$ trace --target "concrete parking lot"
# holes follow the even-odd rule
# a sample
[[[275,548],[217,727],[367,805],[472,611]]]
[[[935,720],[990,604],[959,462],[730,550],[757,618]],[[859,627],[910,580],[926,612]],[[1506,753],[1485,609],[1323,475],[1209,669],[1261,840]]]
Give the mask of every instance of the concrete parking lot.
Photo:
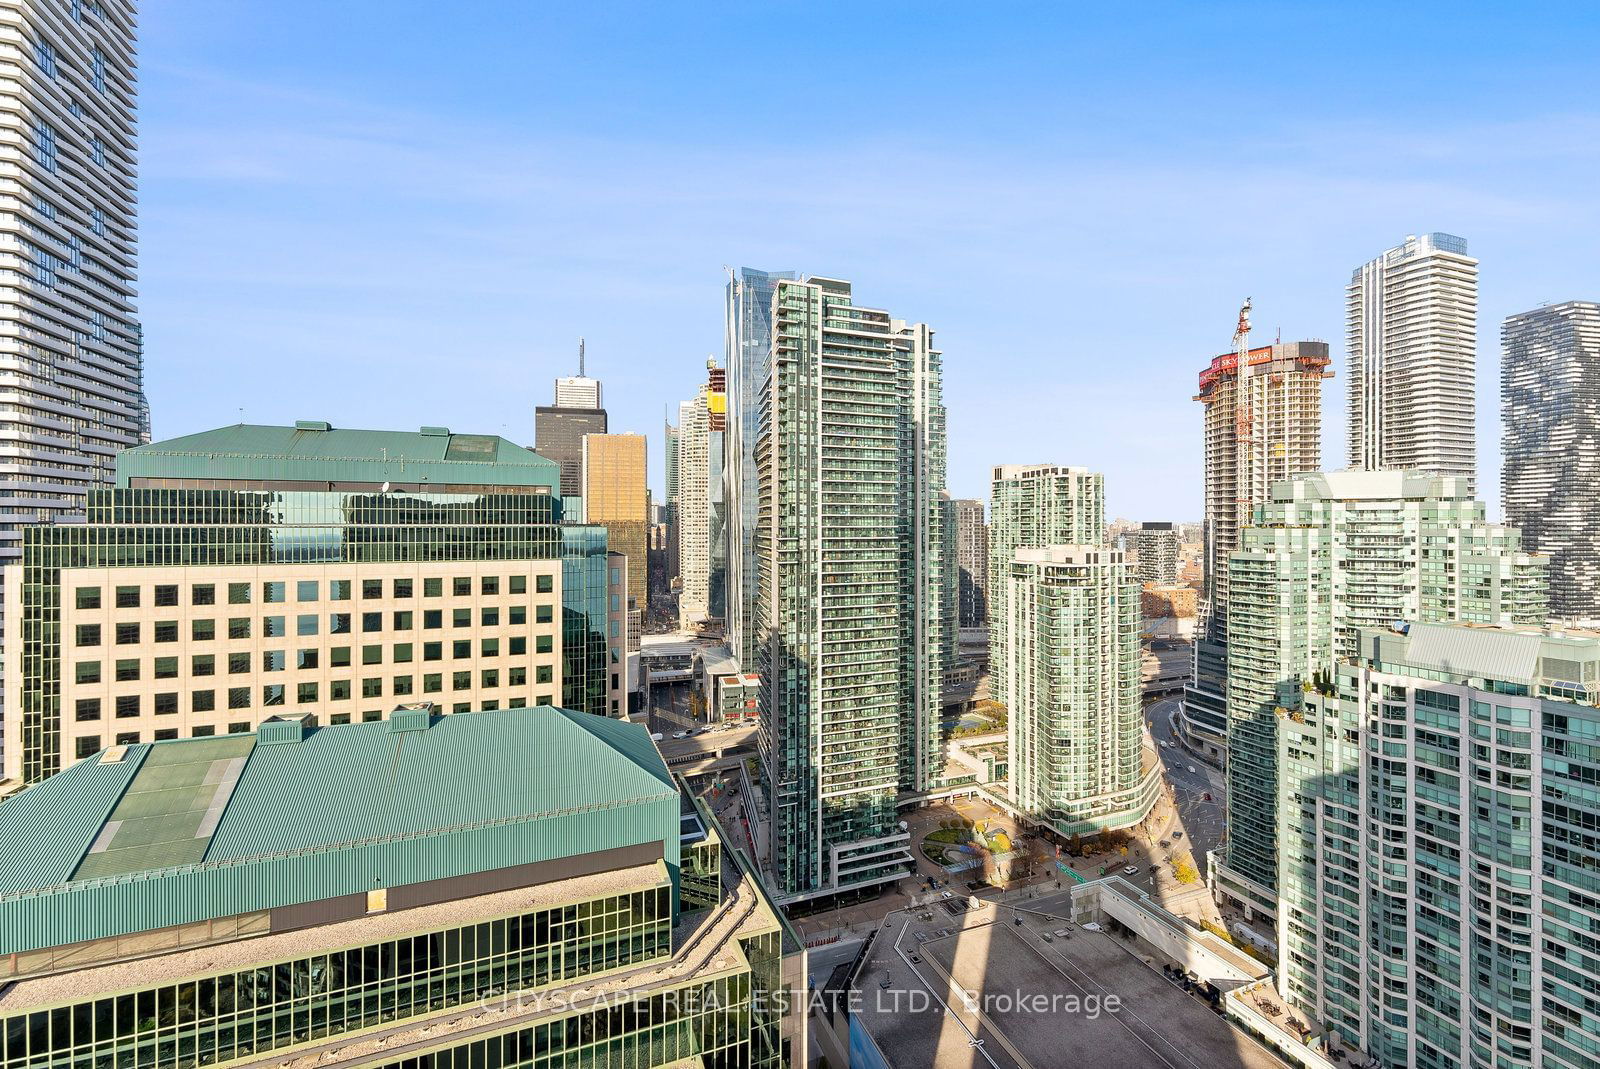
[[[988,905],[956,916],[939,909],[895,913],[879,933],[858,985],[858,1015],[891,1066],[948,1069],[1019,1069],[1074,1064],[1115,1066],[1119,1069],[1261,1069],[1282,1065],[1272,1054],[1221,1018],[1199,996],[1183,992],[1116,938],[1070,925],[1060,917]]]

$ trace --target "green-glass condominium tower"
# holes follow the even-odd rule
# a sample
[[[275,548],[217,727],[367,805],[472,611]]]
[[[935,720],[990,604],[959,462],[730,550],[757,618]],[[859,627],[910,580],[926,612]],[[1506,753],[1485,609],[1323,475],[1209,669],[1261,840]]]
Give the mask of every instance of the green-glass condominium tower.
[[[1600,1017],[1593,998],[1600,985],[1600,838],[1600,750],[1600,637],[1595,632],[1417,623],[1405,631],[1363,629],[1350,656],[1283,722],[1280,746],[1280,992],[1303,1014],[1384,1069],[1453,1069],[1464,1066],[1592,1067],[1600,1050]]]
[[[1015,805],[1064,836],[1089,834],[1133,824],[1144,818],[1159,795],[1161,780],[1155,760],[1144,773],[1140,694],[1139,585],[1131,579],[1121,551],[1096,546],[1055,546],[1018,549],[1002,575],[1011,641],[1005,661],[995,664],[991,674],[1004,676],[1009,697],[1010,792]]]
[[[779,891],[791,900],[897,879],[910,867],[907,834],[898,828],[897,792],[927,788],[943,768],[938,735],[944,617],[942,492],[945,478],[945,432],[938,353],[930,330],[854,304],[849,282],[811,278],[776,281],[770,367],[759,402],[753,460],[760,479],[751,557],[756,566],[755,667],[762,678],[760,742],[771,822],[771,868]]]
[[[1228,671],[1227,700],[1229,723],[1228,799],[1229,835],[1225,860],[1217,874],[1217,890],[1245,907],[1270,915],[1275,906],[1278,864],[1277,768],[1279,719],[1297,714],[1310,687],[1333,671],[1334,662],[1357,655],[1360,629],[1409,622],[1465,621],[1482,624],[1543,624],[1546,615],[1545,558],[1520,551],[1517,530],[1485,521],[1484,505],[1470,496],[1467,479],[1391,471],[1345,471],[1280,481],[1229,559]]]
[[[1101,545],[1104,541],[1104,476],[1083,468],[1048,465],[1005,465],[995,467],[992,482],[989,532],[990,574],[994,579],[990,600],[990,665],[1005,665],[1011,636],[1006,599],[1006,584],[997,580],[1006,576],[1018,548],[1040,548],[1053,545]],[[1005,672],[994,670],[990,677],[991,696],[998,702],[1009,703]]]

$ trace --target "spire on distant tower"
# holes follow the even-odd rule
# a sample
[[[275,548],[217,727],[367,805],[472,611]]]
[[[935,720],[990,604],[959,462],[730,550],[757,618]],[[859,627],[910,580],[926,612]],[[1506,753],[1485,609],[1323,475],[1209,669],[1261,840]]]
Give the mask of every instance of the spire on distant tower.
[[[579,349],[579,360],[578,377],[585,377],[585,339],[580,336]]]

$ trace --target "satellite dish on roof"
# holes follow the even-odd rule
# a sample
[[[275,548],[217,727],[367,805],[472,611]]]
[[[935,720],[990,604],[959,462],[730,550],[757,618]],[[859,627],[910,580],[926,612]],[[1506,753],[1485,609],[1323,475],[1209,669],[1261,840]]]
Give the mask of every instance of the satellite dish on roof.
[[[383,483],[380,489],[380,493],[386,493],[390,492],[391,488],[390,482],[386,480]]]

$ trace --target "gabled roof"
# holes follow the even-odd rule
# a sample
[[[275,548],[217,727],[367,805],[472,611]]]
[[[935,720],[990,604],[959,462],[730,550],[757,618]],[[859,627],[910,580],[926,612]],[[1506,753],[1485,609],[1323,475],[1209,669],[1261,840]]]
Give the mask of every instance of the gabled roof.
[[[302,421],[294,426],[236,424],[135,447],[118,455],[118,485],[126,486],[133,477],[180,477],[278,480],[467,483],[514,485],[555,485],[560,477],[558,464],[497,435],[453,434],[446,428],[428,427],[415,432],[334,428],[323,421]]]

